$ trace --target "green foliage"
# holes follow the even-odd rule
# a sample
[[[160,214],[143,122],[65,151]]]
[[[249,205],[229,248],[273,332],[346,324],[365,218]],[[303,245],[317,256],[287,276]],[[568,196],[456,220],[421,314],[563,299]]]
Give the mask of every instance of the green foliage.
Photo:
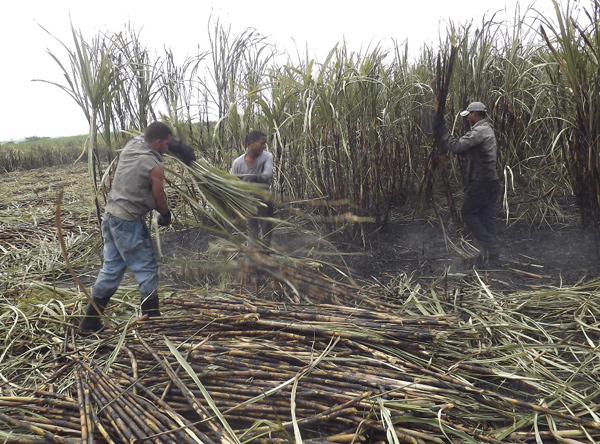
[[[587,21],[583,22],[574,21],[571,16],[572,12],[568,5],[566,11],[561,11],[557,2],[553,0],[558,23],[544,21],[540,30],[549,49],[552,59],[557,65],[561,80],[554,88],[558,97],[563,98],[562,118],[569,137],[563,140],[563,156],[567,164],[567,169],[573,185],[573,190],[580,204],[584,225],[588,220],[595,225],[600,224],[600,166],[598,160],[600,153],[600,109],[597,98],[600,93],[600,30],[598,24],[600,20],[600,4],[596,1],[591,11],[586,10]]]
[[[494,16],[461,24],[450,23],[445,33],[441,33],[439,47],[426,46],[410,58],[407,45],[384,49],[378,45],[351,53],[344,43],[337,44],[323,61],[299,57],[294,62],[253,29],[234,35],[218,22],[209,24],[210,48],[177,64],[175,55],[167,48],[163,57],[152,57],[141,42],[140,35],[130,28],[122,34],[105,33],[87,42],[80,32],[73,31],[75,50],[65,46],[72,69],[56,54],[50,54],[63,69],[69,85],[57,84],[77,100],[90,120],[92,141],[97,124],[108,146],[113,149],[111,137],[131,130],[140,131],[164,109],[160,116],[212,166],[227,171],[233,159],[242,152],[246,132],[257,128],[267,133],[276,166],[273,190],[278,204],[319,200],[318,214],[328,219],[351,212],[373,217],[379,227],[387,222],[392,207],[402,205],[407,215],[423,208],[426,216],[434,209],[447,220],[455,197],[460,199],[464,183],[464,161],[458,158],[440,159],[437,153],[430,157],[434,141],[430,132],[434,77],[438,55],[449,54],[449,46],[457,46],[453,72],[449,81],[444,115],[453,134],[460,137],[469,127],[457,114],[473,99],[487,104],[499,143],[499,169],[504,175],[503,217],[538,223],[565,218],[561,206],[575,194],[582,210],[590,207],[595,224],[600,218],[600,178],[596,167],[599,119],[592,97],[598,97],[598,55],[597,9],[587,14],[589,25],[579,24],[572,7],[563,11],[556,5],[556,23],[532,9],[516,12],[513,21],[500,21]],[[106,176],[98,163],[95,178]],[[444,163],[441,180],[435,166]],[[347,222],[333,223],[333,228],[342,228]]]
[[[84,150],[87,136],[76,136],[55,138],[41,137],[31,137],[21,142],[11,142],[0,145],[0,171],[7,172],[21,170],[28,170],[41,167],[65,165],[80,161],[87,161],[87,152]],[[106,145],[101,145],[100,150],[100,157],[106,159],[108,155],[108,151]]]

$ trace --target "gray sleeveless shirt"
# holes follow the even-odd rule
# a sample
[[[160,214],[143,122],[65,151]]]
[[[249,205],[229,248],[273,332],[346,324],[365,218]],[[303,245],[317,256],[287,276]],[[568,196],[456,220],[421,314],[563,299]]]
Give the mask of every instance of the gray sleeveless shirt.
[[[156,207],[155,201],[151,191],[152,185],[149,176],[151,170],[163,163],[162,155],[148,146],[143,136],[137,136],[126,144],[118,159],[118,164],[106,206],[106,212],[121,219],[130,221],[140,219]]]

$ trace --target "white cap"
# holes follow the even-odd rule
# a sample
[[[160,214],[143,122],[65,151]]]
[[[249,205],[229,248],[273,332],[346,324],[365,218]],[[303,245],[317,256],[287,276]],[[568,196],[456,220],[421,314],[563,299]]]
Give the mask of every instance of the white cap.
[[[469,113],[474,111],[483,112],[487,112],[487,109],[485,105],[481,102],[471,102],[468,106],[466,110],[465,110],[459,113],[462,117],[466,117]]]

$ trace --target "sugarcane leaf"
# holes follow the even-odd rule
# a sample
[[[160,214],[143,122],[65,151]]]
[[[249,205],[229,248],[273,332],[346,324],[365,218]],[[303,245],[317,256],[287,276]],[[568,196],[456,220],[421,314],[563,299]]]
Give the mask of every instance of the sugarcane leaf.
[[[291,392],[290,399],[290,408],[293,428],[294,432],[294,436],[296,444],[302,444],[302,436],[298,424],[296,416],[296,396],[299,380],[299,374],[294,379]]]
[[[106,361],[104,368],[106,372],[108,372],[122,350],[123,346],[125,345],[128,332],[128,328],[123,328],[123,330],[118,336],[118,341],[115,345],[114,349]]]
[[[163,336],[165,343],[178,362],[184,369],[192,379],[198,388],[199,388],[207,403],[228,433],[229,437],[239,444],[241,444],[241,442],[229,424],[216,405],[211,396],[197,376],[195,372],[171,341],[165,336]]]
[[[387,443],[400,444],[399,439],[395,430],[390,411],[385,405],[382,398],[378,396],[379,411],[381,415],[384,430],[386,431]]]

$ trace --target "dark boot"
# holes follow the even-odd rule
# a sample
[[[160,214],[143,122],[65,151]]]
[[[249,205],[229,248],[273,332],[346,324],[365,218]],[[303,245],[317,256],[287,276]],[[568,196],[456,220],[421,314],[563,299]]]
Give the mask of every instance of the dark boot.
[[[503,267],[504,264],[501,257],[500,253],[496,252],[492,253],[489,253],[488,258],[488,266],[491,268],[499,268]]]
[[[142,302],[141,307],[142,315],[148,315],[149,318],[162,316],[159,310],[159,301],[157,296],[153,294],[153,297],[144,299]]]
[[[504,265],[501,260],[500,253],[496,252],[482,251],[479,255],[474,258],[474,265],[479,268],[484,269],[489,269],[500,268]]]
[[[93,298],[93,300],[97,306],[100,311],[100,315],[91,303],[88,303],[85,314],[79,325],[79,332],[83,334],[87,334],[95,332],[99,332],[105,328],[105,326],[101,320],[100,316],[104,311],[109,300],[102,300]]]

